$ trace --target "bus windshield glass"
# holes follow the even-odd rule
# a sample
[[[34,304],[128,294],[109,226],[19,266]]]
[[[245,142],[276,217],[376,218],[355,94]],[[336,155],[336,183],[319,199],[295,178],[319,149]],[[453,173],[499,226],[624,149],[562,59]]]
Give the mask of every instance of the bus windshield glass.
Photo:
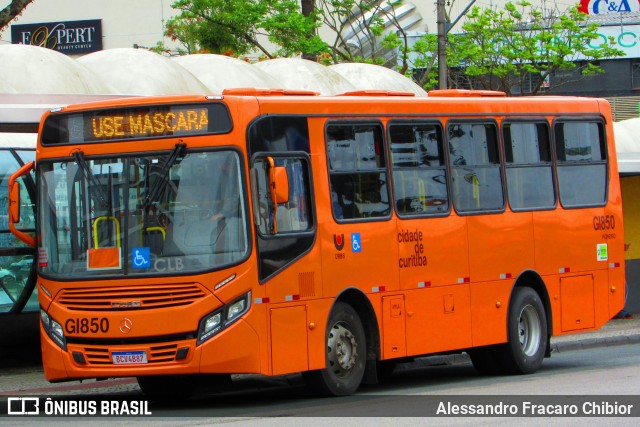
[[[52,277],[88,277],[114,274],[137,275],[168,275],[219,269],[242,261],[248,253],[246,207],[242,189],[239,153],[229,150],[193,152],[178,144],[173,151],[126,157],[87,157],[78,152],[73,159],[60,162],[42,162],[39,166],[39,210],[40,231],[38,262],[40,273]]]

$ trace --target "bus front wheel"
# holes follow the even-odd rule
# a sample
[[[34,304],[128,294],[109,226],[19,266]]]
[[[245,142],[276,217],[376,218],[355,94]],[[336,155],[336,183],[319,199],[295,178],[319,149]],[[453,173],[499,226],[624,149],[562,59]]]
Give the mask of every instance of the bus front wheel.
[[[353,394],[360,385],[364,374],[366,361],[366,342],[364,330],[362,323],[356,311],[348,304],[338,301],[333,308],[327,325],[326,338],[326,365],[325,369],[304,373],[305,380],[312,390],[319,394],[336,396]]]
[[[544,306],[539,296],[533,289],[525,287],[515,289],[509,312],[508,327],[508,341],[499,352],[505,369],[508,373],[521,374],[532,373],[538,370],[542,363],[546,351],[547,339],[547,321]]]

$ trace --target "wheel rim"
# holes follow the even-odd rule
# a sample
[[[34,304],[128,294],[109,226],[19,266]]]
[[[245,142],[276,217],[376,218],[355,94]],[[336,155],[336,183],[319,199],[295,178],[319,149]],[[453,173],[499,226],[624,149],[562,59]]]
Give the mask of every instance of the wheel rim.
[[[518,331],[520,347],[525,355],[532,356],[536,354],[540,346],[541,328],[540,318],[535,308],[531,305],[526,305],[520,313],[518,324]]]
[[[339,377],[343,377],[349,374],[355,365],[358,353],[357,351],[358,344],[354,334],[350,331],[344,323],[337,323],[332,328],[329,334],[327,352],[328,350],[328,362],[335,375]]]

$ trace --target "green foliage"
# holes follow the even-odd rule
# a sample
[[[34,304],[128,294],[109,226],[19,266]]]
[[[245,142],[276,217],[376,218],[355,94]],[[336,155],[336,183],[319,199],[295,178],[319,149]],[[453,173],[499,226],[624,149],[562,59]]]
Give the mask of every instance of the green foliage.
[[[180,12],[167,21],[165,35],[179,44],[178,53],[208,52],[238,56],[257,53],[264,58],[301,55],[314,58],[325,65],[342,62],[365,62],[389,66],[390,61],[395,62],[396,52],[401,51],[401,58],[405,60],[408,53],[407,38],[395,17],[395,8],[403,4],[403,0],[387,0],[391,7],[382,7],[379,0],[176,0],[171,6]],[[324,41],[317,33],[321,25],[335,34],[326,38],[332,42]],[[160,42],[153,50],[164,51],[165,47]],[[301,5],[306,7],[306,13],[302,14]],[[402,70],[407,69],[406,62]],[[392,22],[390,26],[384,22]]]
[[[258,53],[263,58],[301,55],[313,58],[326,65],[343,62],[364,62],[387,66],[413,78],[422,88],[431,89],[438,87],[437,35],[427,33],[412,46],[396,15],[396,8],[403,4],[403,0],[387,0],[391,7],[382,7],[379,0],[240,0],[177,0],[171,5],[180,12],[166,22],[166,36],[180,44],[179,53],[207,52],[239,56]],[[508,93],[537,93],[550,82],[554,87],[575,79],[582,79],[603,71],[598,65],[599,59],[620,57],[624,53],[616,48],[612,39],[595,47],[598,25],[587,21],[587,16],[573,7],[562,13],[549,13],[525,0],[506,3],[502,9],[473,7],[466,15],[460,33],[448,35],[447,64],[450,70],[450,87],[502,90]],[[320,26],[334,34],[322,40],[317,31]],[[301,2],[306,7],[304,15],[301,10]],[[155,50],[165,50],[160,43]]]
[[[563,14],[544,15],[541,9],[526,1],[506,4],[503,10],[473,8],[467,16],[461,33],[450,36],[447,61],[448,67],[460,70],[458,74],[466,77],[466,84],[476,85],[474,88],[500,90],[510,93],[538,93],[544,85],[551,81],[554,87],[603,71],[596,63],[601,59],[618,57],[624,55],[611,40],[595,48],[591,46],[596,37],[598,25],[587,21],[587,16],[575,7],[571,7]],[[556,71],[573,71],[562,75],[570,77],[560,78]]]
[[[413,56],[413,68],[421,71],[411,76],[422,87],[428,90],[434,89],[438,87],[437,50],[437,36],[434,34],[426,34],[417,40],[409,51]]]
[[[299,1],[294,0],[177,0],[171,6],[181,12],[167,21],[165,35],[181,45],[180,51],[188,53],[205,52],[224,54],[243,55],[257,51],[269,58],[279,55],[295,55],[301,53],[319,54],[326,50],[326,45],[317,35],[318,19],[316,15],[305,16],[301,13]],[[264,38],[268,39],[276,48],[264,45]]]

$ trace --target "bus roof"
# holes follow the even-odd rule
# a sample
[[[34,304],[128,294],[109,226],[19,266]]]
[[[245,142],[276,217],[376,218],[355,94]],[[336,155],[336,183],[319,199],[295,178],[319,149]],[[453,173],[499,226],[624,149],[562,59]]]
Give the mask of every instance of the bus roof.
[[[165,104],[207,102],[238,98],[252,98],[258,101],[262,112],[274,114],[351,114],[379,116],[406,114],[422,114],[426,115],[443,114],[530,114],[534,112],[541,114],[586,113],[600,114],[607,101],[597,98],[554,96],[508,97],[489,91],[468,91],[440,93],[436,92],[427,97],[416,97],[404,92],[382,91],[362,91],[332,96],[320,96],[310,91],[293,91],[278,89],[252,88],[237,88],[225,91],[222,95],[180,95],[122,98],[118,100],[117,106],[110,100],[105,100],[77,105],[71,105],[61,110],[67,112],[106,108]],[[391,109],[382,112],[380,105],[382,99]],[[354,102],[358,104],[357,112],[353,108]]]

